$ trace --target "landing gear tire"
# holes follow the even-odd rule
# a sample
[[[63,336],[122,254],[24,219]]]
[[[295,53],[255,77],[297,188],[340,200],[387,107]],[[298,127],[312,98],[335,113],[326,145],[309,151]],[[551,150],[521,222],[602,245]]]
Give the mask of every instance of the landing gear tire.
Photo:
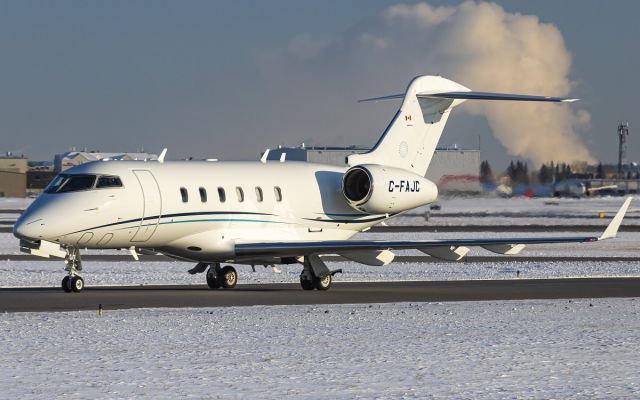
[[[314,281],[315,288],[320,291],[324,291],[328,290],[331,286],[332,282],[332,275],[329,274],[322,278],[315,278]]]
[[[231,289],[235,287],[237,283],[237,272],[233,267],[229,266],[225,266],[220,272],[218,276],[219,281],[221,286],[226,289]]]
[[[207,272],[206,277],[207,285],[208,285],[210,289],[219,289],[221,285],[220,286],[220,281],[217,273],[212,266],[211,266]]]
[[[70,278],[69,276],[65,276],[62,280],[61,285],[62,289],[67,293],[73,292],[72,291],[70,284],[69,285]]]
[[[71,277],[68,283],[71,291],[77,293],[81,292],[84,288],[84,281],[81,277],[76,275],[76,276]]]
[[[311,280],[300,277],[300,283],[303,290],[313,290],[315,287],[314,282]]]

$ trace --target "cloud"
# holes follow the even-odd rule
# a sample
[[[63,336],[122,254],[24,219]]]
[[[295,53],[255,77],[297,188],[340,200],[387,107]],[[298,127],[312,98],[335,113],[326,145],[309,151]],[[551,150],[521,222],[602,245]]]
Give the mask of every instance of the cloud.
[[[480,2],[466,2],[454,7],[436,7],[427,3],[393,5],[378,15],[355,26],[339,37],[329,39],[306,34],[292,39],[287,51],[270,55],[266,73],[280,93],[300,101],[288,106],[296,117],[288,120],[288,130],[303,130],[313,135],[331,127],[331,121],[345,121],[348,117],[344,109],[353,108],[353,104],[346,105],[340,98],[349,100],[371,93],[372,86],[395,94],[414,76],[420,74],[440,74],[475,90],[561,96],[569,95],[572,87],[569,77],[571,57],[560,31],[553,25],[541,22],[537,16],[510,13],[494,3]],[[591,117],[587,111],[576,109],[575,105],[478,101],[465,103],[461,108],[464,112],[485,118],[497,139],[511,155],[524,157],[538,164],[549,161],[594,161],[590,151],[580,139],[578,131],[589,127]],[[349,132],[372,128],[365,123],[350,122],[344,127],[345,133],[337,137],[351,139]],[[305,113],[302,106],[314,110]],[[315,110],[321,110],[322,119]]]

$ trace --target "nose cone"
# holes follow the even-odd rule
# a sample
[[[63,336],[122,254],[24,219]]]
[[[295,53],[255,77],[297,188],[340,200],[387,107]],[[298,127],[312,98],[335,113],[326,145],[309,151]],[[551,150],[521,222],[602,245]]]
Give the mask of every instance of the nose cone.
[[[21,216],[16,222],[13,228],[13,233],[17,238],[24,239],[41,239],[42,237],[44,222],[42,218],[40,218],[27,210]]]
[[[13,230],[14,237],[15,236],[22,239],[31,239],[38,240],[43,238],[45,227],[45,220],[46,208],[45,201],[40,197],[37,199],[23,212],[14,225]]]

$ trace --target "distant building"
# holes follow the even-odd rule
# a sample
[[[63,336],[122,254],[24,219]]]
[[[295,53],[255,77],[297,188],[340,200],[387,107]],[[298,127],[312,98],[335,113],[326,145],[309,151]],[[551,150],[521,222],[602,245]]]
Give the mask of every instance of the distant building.
[[[9,152],[4,155],[0,155],[0,170],[5,171],[21,173],[23,174],[27,172],[28,168],[28,159],[23,155],[19,156],[15,156]]]
[[[59,173],[75,166],[94,161],[103,160],[103,159],[128,161],[133,160],[157,160],[158,156],[156,154],[146,153],[112,153],[77,151],[71,151],[64,153],[55,155],[54,162],[54,172]]]
[[[15,156],[10,153],[0,156],[0,197],[26,197],[26,175],[28,168],[28,159],[22,155],[19,157]]]
[[[37,196],[44,190],[57,174],[53,170],[31,169],[27,172],[27,183],[26,187],[28,196]]]
[[[426,178],[436,183],[441,193],[470,192],[476,193],[481,191],[479,175],[480,167],[480,150],[469,150],[454,148],[438,148],[435,153],[426,174]],[[284,152],[286,154],[285,159],[291,161],[302,161],[342,166],[347,166],[347,157],[352,154],[363,153],[370,150],[367,148],[352,146],[348,147],[281,147],[270,149],[267,160],[279,160]]]

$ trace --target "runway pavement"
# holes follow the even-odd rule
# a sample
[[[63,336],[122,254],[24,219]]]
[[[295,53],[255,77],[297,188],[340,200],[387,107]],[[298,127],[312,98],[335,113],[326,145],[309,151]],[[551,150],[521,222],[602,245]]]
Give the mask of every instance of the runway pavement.
[[[298,284],[257,284],[239,285],[233,290],[211,290],[204,286],[94,287],[88,287],[81,293],[65,293],[59,288],[30,288],[0,289],[0,312],[31,312],[97,310],[100,303],[106,312],[116,309],[170,307],[208,307],[309,304],[344,304],[367,303],[471,301],[502,300],[596,298],[605,297],[640,297],[640,278],[583,278],[579,279],[440,281],[378,282],[360,282],[335,283],[328,292],[303,291]]]

